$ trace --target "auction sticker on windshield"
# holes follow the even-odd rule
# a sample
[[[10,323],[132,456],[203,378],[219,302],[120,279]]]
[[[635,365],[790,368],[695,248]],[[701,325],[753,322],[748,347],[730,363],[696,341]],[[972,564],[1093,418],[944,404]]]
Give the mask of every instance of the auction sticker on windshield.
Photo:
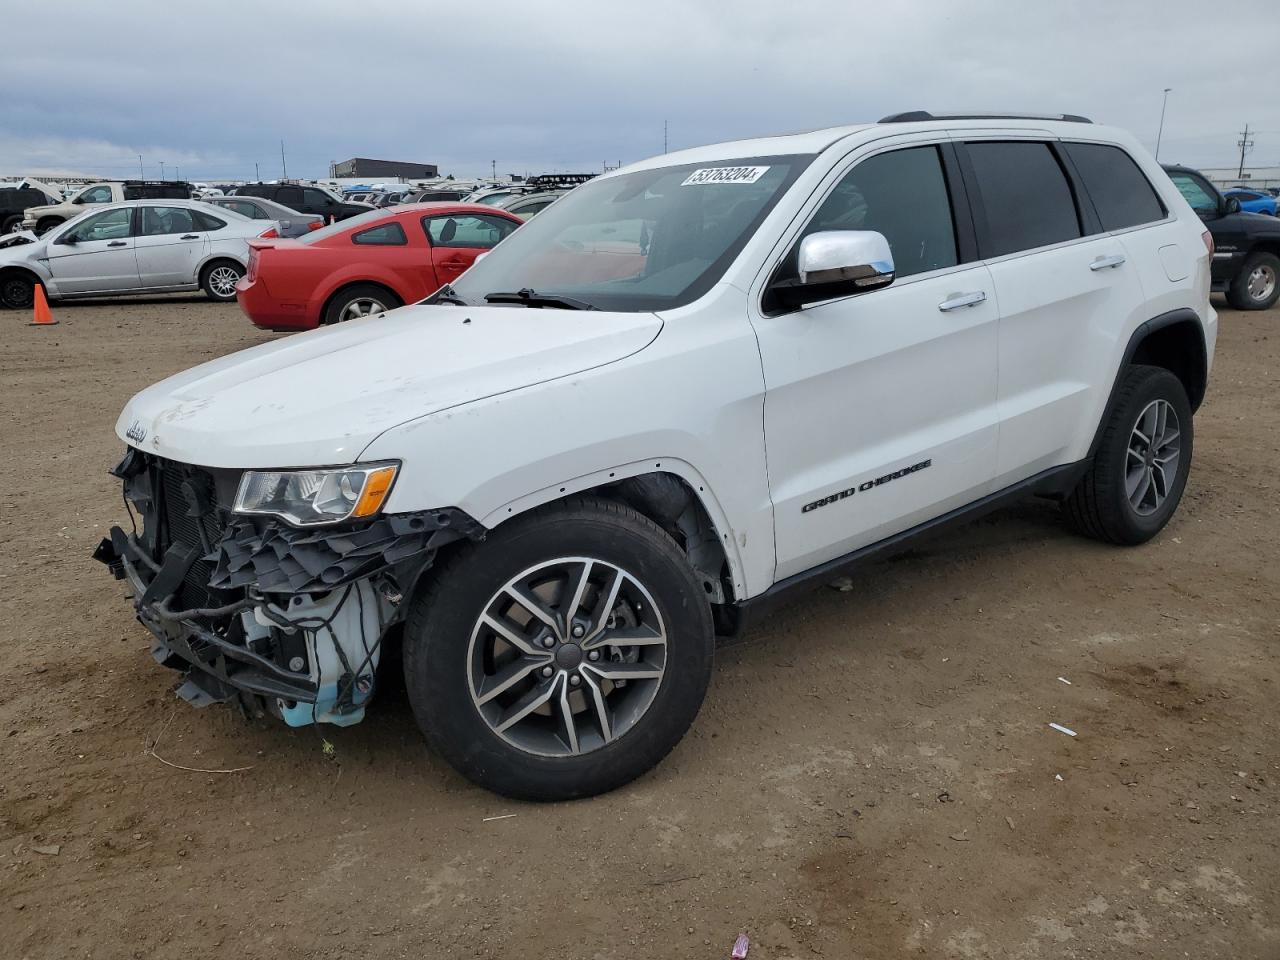
[[[712,184],[742,183],[747,184],[756,182],[762,175],[770,169],[768,166],[740,166],[732,167],[703,168],[694,171],[683,181],[682,186]]]

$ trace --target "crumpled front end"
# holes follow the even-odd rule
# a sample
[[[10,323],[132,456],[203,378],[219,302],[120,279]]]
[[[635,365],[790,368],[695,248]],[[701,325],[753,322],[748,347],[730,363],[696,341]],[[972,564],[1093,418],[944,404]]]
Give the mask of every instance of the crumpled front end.
[[[178,695],[196,706],[235,701],[251,713],[273,712],[294,727],[319,722],[349,725],[360,721],[374,692],[376,672],[386,636],[402,619],[417,579],[430,567],[439,548],[458,539],[482,537],[484,529],[464,513],[452,508],[382,516],[348,524],[298,529],[275,518],[241,516],[230,512],[241,471],[198,467],[167,460],[131,448],[112,473],[123,481],[126,502],[142,521],[141,529],[114,527],[93,554],[132,587],[136,616],[153,634],[152,654],[158,662],[184,672]]]

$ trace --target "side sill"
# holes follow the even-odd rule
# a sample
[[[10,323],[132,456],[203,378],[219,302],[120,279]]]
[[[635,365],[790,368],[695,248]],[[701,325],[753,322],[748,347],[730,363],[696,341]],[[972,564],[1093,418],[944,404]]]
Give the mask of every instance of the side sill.
[[[753,623],[766,616],[797,594],[821,584],[855,566],[901,549],[910,541],[974,519],[1008,504],[1032,496],[1062,498],[1070,492],[1087,470],[1091,461],[1087,459],[1048,469],[999,491],[901,532],[778,582],[764,593],[737,604],[736,628],[725,637],[735,640]]]

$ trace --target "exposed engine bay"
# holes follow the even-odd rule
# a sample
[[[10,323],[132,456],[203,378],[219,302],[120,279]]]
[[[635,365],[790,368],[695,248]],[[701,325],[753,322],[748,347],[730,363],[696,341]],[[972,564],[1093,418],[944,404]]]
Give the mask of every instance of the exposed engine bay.
[[[131,448],[111,473],[121,479],[133,528],[113,527],[93,555],[131,585],[136,616],[152,633],[154,659],[185,674],[177,694],[195,706],[232,701],[251,714],[272,713],[293,726],[324,722],[347,726],[359,722],[375,691],[376,672],[388,633],[401,623],[417,580],[431,565],[440,546],[465,538],[482,539],[485,528],[455,508],[378,516],[370,520],[302,529],[274,517],[240,516],[231,511],[241,471],[200,467],[169,461]]]

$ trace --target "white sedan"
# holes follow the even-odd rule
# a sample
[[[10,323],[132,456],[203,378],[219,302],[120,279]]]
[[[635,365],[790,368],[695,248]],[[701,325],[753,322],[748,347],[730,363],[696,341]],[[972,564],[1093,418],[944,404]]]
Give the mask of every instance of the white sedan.
[[[202,290],[214,301],[234,301],[236,285],[245,272],[251,238],[276,235],[278,226],[197,201],[167,199],[126,202],[97,207],[38,237],[27,231],[0,239],[0,308],[30,309],[37,283],[43,286],[49,300]]]

